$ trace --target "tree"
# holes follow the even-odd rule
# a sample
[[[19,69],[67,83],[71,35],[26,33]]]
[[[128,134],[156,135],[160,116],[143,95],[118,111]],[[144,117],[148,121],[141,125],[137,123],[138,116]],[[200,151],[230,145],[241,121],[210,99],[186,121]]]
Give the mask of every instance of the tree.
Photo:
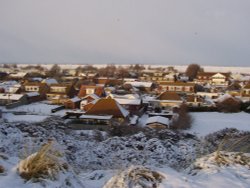
[[[48,73],[48,76],[53,77],[57,77],[61,76],[61,69],[59,65],[55,64],[51,67],[51,68]]]
[[[188,76],[190,81],[193,81],[194,78],[196,78],[198,72],[203,70],[202,69],[200,66],[201,65],[195,64],[190,64],[187,68],[185,73],[186,75],[187,76]]]

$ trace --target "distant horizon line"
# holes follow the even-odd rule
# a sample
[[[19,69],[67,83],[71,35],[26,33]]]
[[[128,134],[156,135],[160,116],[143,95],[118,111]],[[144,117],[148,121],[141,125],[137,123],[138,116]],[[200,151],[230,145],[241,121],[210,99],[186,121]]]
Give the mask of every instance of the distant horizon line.
[[[93,65],[91,66],[100,65],[111,65],[120,66],[133,65],[140,64],[138,65],[156,66],[163,66],[161,65],[168,66],[187,66],[191,64],[197,64],[201,66],[202,68],[203,66],[210,67],[246,67],[250,67],[250,65],[208,65],[210,64],[206,65],[200,64],[196,62],[192,62],[187,64],[168,64],[158,63],[160,64],[140,63],[137,62],[133,63],[121,63],[123,64],[117,63],[112,63],[114,62],[106,63],[80,63],[74,62],[76,63],[57,62],[47,62],[41,63],[43,62],[38,63],[32,62],[0,62],[0,65],[8,64],[25,65],[52,65],[56,64],[61,65]]]

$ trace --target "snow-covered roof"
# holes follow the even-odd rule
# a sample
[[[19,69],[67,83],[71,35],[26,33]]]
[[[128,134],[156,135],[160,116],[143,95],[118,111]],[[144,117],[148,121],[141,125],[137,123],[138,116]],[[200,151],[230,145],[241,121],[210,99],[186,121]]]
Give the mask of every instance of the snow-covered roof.
[[[229,94],[225,94],[221,96],[214,101],[218,102],[222,102],[230,98],[234,98]]]
[[[34,81],[40,81],[44,80],[40,77],[35,77],[31,79]]]
[[[78,97],[73,97],[75,98],[68,99],[71,100],[73,102],[77,102],[82,100]]]
[[[158,123],[169,126],[169,122],[170,123],[168,118],[167,118],[160,116],[152,116],[154,117],[149,117],[146,122],[146,125],[153,123]]]
[[[109,120],[114,116],[110,115],[103,116],[99,115],[82,115],[81,114],[80,119],[92,119],[105,120]]]
[[[25,95],[21,94],[8,94],[2,93],[4,94],[0,93],[0,99],[13,100],[18,100],[20,99]]]
[[[27,73],[25,72],[17,72],[19,73],[14,73],[10,74],[11,77],[18,78],[16,77],[20,78],[18,77],[23,77],[27,75]]]
[[[119,104],[124,105],[140,105],[141,103],[141,99],[133,99],[119,98],[114,98]]]
[[[29,92],[25,94],[29,97],[39,96],[40,94],[37,92]]]
[[[43,80],[42,83],[45,83],[49,85],[53,84],[57,84],[58,83],[56,79],[52,78],[47,78]]]
[[[143,82],[135,81],[133,82],[125,82],[125,84],[129,84],[135,87],[144,87],[148,88],[152,86],[153,83],[151,82]]]

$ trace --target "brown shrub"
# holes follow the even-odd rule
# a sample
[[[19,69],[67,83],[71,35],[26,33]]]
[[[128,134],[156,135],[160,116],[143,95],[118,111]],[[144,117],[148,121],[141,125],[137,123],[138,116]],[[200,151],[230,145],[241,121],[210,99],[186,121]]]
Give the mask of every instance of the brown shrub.
[[[187,129],[191,128],[193,121],[193,120],[192,116],[188,113],[188,109],[186,105],[184,104],[182,104],[179,109],[178,111],[178,115],[179,115],[177,119],[175,120],[173,120],[172,124],[172,128],[175,129]]]
[[[241,107],[241,102],[238,100],[232,97],[230,98],[228,98],[223,101],[218,103],[217,106],[218,110],[222,112],[228,113],[232,113],[239,112]]]

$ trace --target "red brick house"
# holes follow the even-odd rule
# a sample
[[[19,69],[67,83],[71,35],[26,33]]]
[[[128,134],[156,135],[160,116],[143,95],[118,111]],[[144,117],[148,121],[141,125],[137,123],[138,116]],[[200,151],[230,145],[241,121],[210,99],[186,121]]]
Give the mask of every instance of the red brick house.
[[[195,92],[195,83],[187,82],[159,82],[159,86],[162,91],[178,92],[182,92],[193,93]]]
[[[89,85],[82,85],[78,94],[79,99],[80,98],[83,98],[87,96],[88,95],[94,94],[100,97],[105,96],[104,86],[103,88],[103,86]]]
[[[72,98],[65,100],[64,105],[66,109],[79,109],[80,107],[81,99],[77,97],[73,97],[75,98]]]
[[[109,97],[107,98],[102,98],[95,102],[91,108],[84,114],[89,115],[112,115],[113,118],[117,119],[121,122],[128,118],[129,114],[129,112],[125,109],[117,102],[113,99]]]

